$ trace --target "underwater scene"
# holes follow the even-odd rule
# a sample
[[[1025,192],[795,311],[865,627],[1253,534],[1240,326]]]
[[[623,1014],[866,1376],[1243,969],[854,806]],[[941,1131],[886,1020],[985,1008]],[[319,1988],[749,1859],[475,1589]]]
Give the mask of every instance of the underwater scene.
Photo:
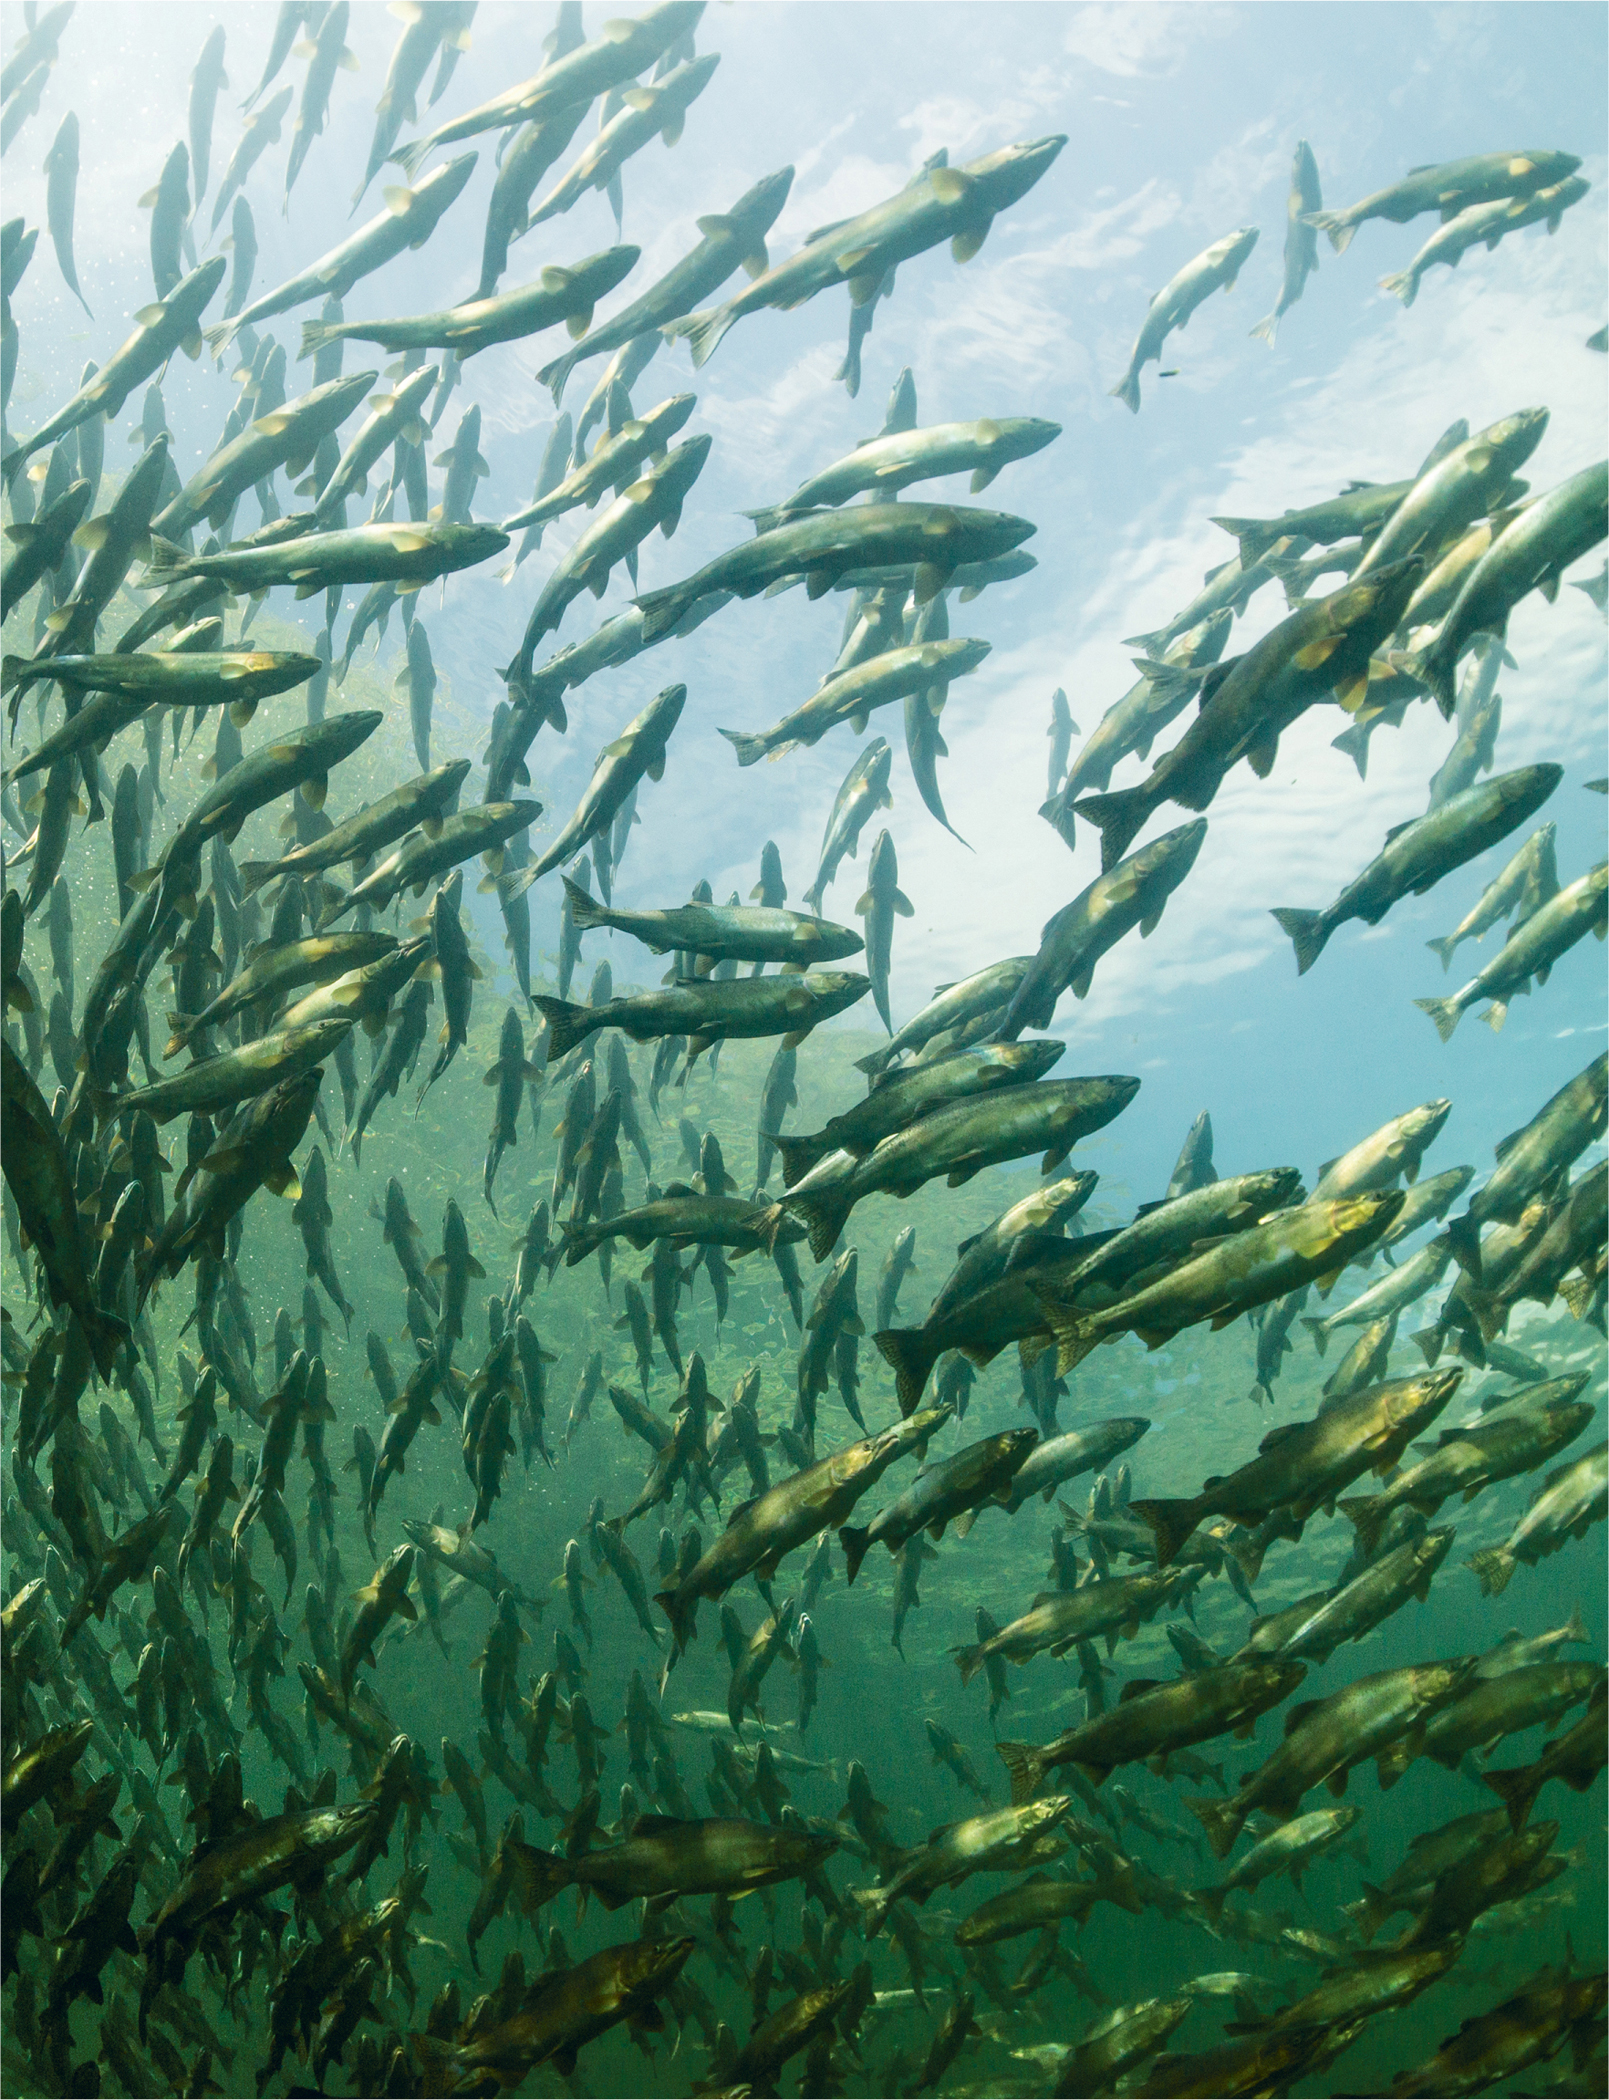
[[[1581,6],[668,0],[617,16],[577,0],[5,0],[0,9],[1,572],[0,2091],[7,2095],[1601,2095],[1607,2090],[1606,1057],[1609,16]]]

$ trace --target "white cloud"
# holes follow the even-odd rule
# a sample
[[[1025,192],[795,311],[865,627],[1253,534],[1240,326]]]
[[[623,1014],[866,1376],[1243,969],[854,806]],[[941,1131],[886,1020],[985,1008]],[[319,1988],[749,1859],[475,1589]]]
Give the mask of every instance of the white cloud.
[[[1228,8],[1209,4],[1134,4],[1134,0],[1123,0],[1123,4],[1081,6],[1074,11],[1062,41],[1067,54],[1107,74],[1125,78],[1153,77],[1175,71],[1182,62],[1188,43],[1203,36],[1221,36],[1228,33],[1233,18]]]

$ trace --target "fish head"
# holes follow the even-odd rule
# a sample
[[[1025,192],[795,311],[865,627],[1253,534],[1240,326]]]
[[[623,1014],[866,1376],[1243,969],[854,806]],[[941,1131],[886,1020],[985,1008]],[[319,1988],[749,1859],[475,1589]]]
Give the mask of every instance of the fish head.
[[[1052,134],[1037,139],[1015,142],[971,164],[963,171],[981,193],[980,202],[993,214],[1022,198],[1046,173],[1067,142],[1066,134]]]
[[[1573,175],[1581,164],[1580,157],[1563,151],[1530,149],[1516,156],[1510,164],[1510,173],[1518,180],[1534,175],[1540,184],[1551,185]]]
[[[788,165],[760,179],[734,205],[726,217],[757,238],[763,237],[775,222],[788,198],[795,175],[794,166]]]
[[[1548,425],[1550,412],[1544,407],[1530,407],[1510,414],[1482,431],[1470,448],[1483,454],[1493,467],[1512,473],[1535,451]]]
[[[437,544],[452,550],[455,563],[472,566],[490,559],[508,547],[511,537],[492,526],[483,524],[460,524],[435,528],[433,536]],[[398,533],[407,533],[409,528],[397,527]],[[416,535],[420,528],[414,527],[411,532]]]

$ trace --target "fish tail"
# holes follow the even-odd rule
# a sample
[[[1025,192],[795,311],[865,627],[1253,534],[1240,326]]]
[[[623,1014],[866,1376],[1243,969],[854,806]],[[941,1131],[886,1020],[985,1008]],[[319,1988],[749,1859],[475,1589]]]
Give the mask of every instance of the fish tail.
[[[1155,1536],[1158,1569],[1165,1568],[1171,1564],[1199,1523],[1202,1512],[1199,1500],[1184,1498],[1134,1499],[1129,1506],[1131,1513],[1149,1526]]]
[[[221,361],[222,355],[237,332],[238,323],[234,320],[227,320],[203,331],[205,343],[217,360]]]
[[[696,1599],[682,1597],[679,1589],[670,1588],[656,1592],[654,1599],[670,1620],[678,1652],[682,1652],[696,1636]]]
[[[647,593],[638,598],[635,602],[644,615],[643,637],[645,642],[655,640],[675,626],[687,609],[679,586],[672,586],[661,590]]]
[[[1166,646],[1171,637],[1167,629],[1138,634],[1131,637],[1122,638],[1123,647],[1139,649],[1149,656],[1154,656]]]
[[[416,2032],[411,2038],[419,2069],[419,2093],[428,2096],[446,2095],[458,2089],[451,2063],[455,2048],[446,2039]]]
[[[1222,1886],[1211,1886],[1195,1892],[1195,1900],[1206,1914],[1209,1926],[1214,1932],[1218,1930],[1225,1905],[1230,1891]]]
[[[873,1078],[878,1077],[892,1060],[893,1053],[890,1047],[881,1046],[855,1062],[855,1068]]]
[[[1481,1771],[1479,1776],[1483,1783],[1498,1795],[1507,1809],[1512,1831],[1517,1836],[1524,1830],[1540,1787],[1536,1764],[1520,1767]]]
[[[1427,947],[1437,954],[1441,961],[1444,973],[1450,970],[1452,959],[1458,945],[1457,936],[1450,935],[1442,938],[1433,938],[1426,943]]]
[[[1324,914],[1291,908],[1273,908],[1271,914],[1293,942],[1299,975],[1305,974],[1317,960],[1327,941],[1330,929]]]
[[[1422,650],[1404,652],[1391,658],[1391,662],[1403,675],[1428,688],[1433,695],[1444,719],[1452,720],[1456,711],[1455,664],[1447,659],[1440,650],[1439,640],[1433,640]]]
[[[1415,274],[1410,270],[1399,273],[1389,274],[1379,280],[1379,288],[1398,296],[1405,307],[1411,307],[1414,302],[1418,287],[1418,280]]]
[[[1245,1813],[1234,1800],[1220,1802],[1202,1798],[1186,1797],[1183,1804],[1203,1824],[1215,1857],[1222,1859],[1230,1852],[1244,1822]]]
[[[561,877],[571,908],[573,921],[579,930],[591,930],[605,923],[608,915],[605,907],[566,875]]]
[[[1358,1540],[1366,1554],[1373,1556],[1389,1511],[1382,1506],[1385,1498],[1378,1495],[1342,1498],[1336,1505],[1354,1526]]]
[[[1277,308],[1248,331],[1250,337],[1265,341],[1270,347],[1274,347],[1280,314]]]
[[[432,142],[428,135],[394,151],[389,157],[404,170],[411,180],[430,153]]]
[[[740,766],[745,767],[752,765],[765,756],[769,747],[766,738],[762,735],[757,736],[725,729],[717,731],[732,744],[736,752]]]
[[[1463,1009],[1456,998],[1436,999],[1415,999],[1414,1004],[1432,1018],[1442,1043],[1450,1040],[1462,1015]]]
[[[782,1165],[786,1185],[790,1185],[803,1177],[822,1155],[822,1147],[816,1139],[809,1137],[788,1137],[778,1134],[764,1133],[777,1148]]]
[[[1043,1779],[1045,1769],[1041,1754],[1034,1746],[997,1740],[995,1747],[1007,1769],[1013,1805],[1020,1805],[1032,1799]]]
[[[1344,1912],[1357,1928],[1365,1944],[1370,1944],[1391,1914],[1391,1904],[1380,1890],[1367,1882],[1363,1882],[1364,1896],[1358,1901],[1343,1906]]]
[[[958,1666],[963,1688],[967,1686],[983,1663],[984,1659],[981,1645],[964,1646],[951,1651]]]
[[[1239,544],[1242,569],[1250,568],[1274,543],[1280,535],[1266,520],[1231,516],[1214,516],[1208,521],[1236,538]]]
[[[690,314],[672,322],[661,331],[668,339],[685,338],[689,343],[694,368],[702,368],[737,317],[729,305]]]
[[[587,1037],[599,1024],[594,1009],[540,994],[533,994],[532,1002],[550,1025],[549,1053],[549,1061],[556,1062]]]
[[[578,360],[578,354],[572,350],[552,361],[538,372],[538,380],[550,388],[556,409],[560,404],[566,384]]]
[[[918,1408],[937,1354],[922,1329],[885,1329],[874,1334],[873,1339],[876,1347],[895,1372],[897,1397],[903,1419],[908,1419]]]
[[[1150,805],[1142,789],[1132,788],[1085,798],[1074,805],[1074,814],[1095,826],[1100,833],[1102,872],[1109,872],[1123,856],[1150,813]]]
[[[1132,413],[1138,413],[1141,405],[1138,369],[1131,368],[1124,376],[1117,385],[1109,390],[1109,396],[1122,400]]]
[[[1458,1218],[1449,1220],[1444,1229],[1452,1253],[1457,1264],[1472,1281],[1480,1283],[1483,1277],[1478,1225],[1472,1214],[1466,1213]]]
[[[1356,766],[1360,779],[1366,779],[1369,736],[1370,732],[1367,725],[1356,723],[1332,741],[1332,748],[1342,751],[1351,758]],[[1287,602],[1294,608],[1299,600],[1292,597],[1289,583],[1287,583]]]
[[[251,896],[276,874],[279,865],[275,862],[247,861],[241,864],[239,869],[243,897]]]
[[[153,532],[150,536],[150,549],[142,583],[154,585],[178,580],[184,566],[191,558],[185,549]]]
[[[1504,1547],[1483,1549],[1470,1556],[1466,1563],[1477,1576],[1483,1597],[1501,1594],[1506,1588],[1517,1565],[1516,1557]]]
[[[768,506],[742,512],[741,515],[753,522],[757,533],[769,531],[784,522],[789,514],[785,508],[780,506]]]
[[[1045,1312],[1058,1350],[1057,1375],[1063,1376],[1085,1357],[1100,1339],[1088,1318],[1070,1312],[1040,1296],[1040,1303]]]
[[[344,329],[338,324],[327,324],[320,321],[307,321],[302,324],[302,335],[299,362],[314,355],[330,342],[344,339]]]
[[[522,1907],[528,1917],[572,1884],[574,1878],[570,1863],[557,1855],[533,1846],[521,1846],[515,1858],[516,1886]]]
[[[1312,1335],[1318,1355],[1322,1359],[1326,1353],[1329,1336],[1328,1324],[1326,1318],[1303,1315],[1300,1322]]]
[[[819,1263],[827,1258],[844,1228],[850,1207],[838,1189],[823,1190],[784,1195],[783,1202],[805,1225],[812,1257]]]
[[[844,1525],[838,1533],[846,1557],[846,1583],[852,1586],[870,1544],[869,1529]]]
[[[1343,253],[1350,244],[1355,231],[1355,225],[1346,218],[1344,213],[1320,211],[1302,215],[1302,223],[1326,233],[1335,252]]]

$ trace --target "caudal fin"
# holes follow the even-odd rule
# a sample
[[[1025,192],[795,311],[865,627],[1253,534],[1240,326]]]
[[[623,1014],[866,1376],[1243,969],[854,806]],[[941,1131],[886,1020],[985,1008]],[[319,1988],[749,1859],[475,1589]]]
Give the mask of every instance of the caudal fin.
[[[1450,970],[1453,956],[1459,944],[1459,936],[1455,934],[1442,938],[1429,940],[1425,945],[1439,956],[1445,974]]]
[[[1481,1771],[1478,1775],[1484,1784],[1497,1794],[1507,1809],[1512,1831],[1517,1837],[1524,1829],[1540,1788],[1536,1764],[1520,1767]]]
[[[895,1372],[897,1397],[902,1417],[908,1419],[918,1408],[938,1352],[932,1345],[923,1329],[889,1329],[877,1332],[873,1338],[876,1347]]]
[[[770,1139],[776,1146],[782,1165],[785,1185],[791,1185],[802,1179],[825,1153],[827,1147],[813,1136],[791,1137],[777,1134]]]
[[[1390,1512],[1383,1495],[1342,1498],[1337,1506],[1353,1525],[1365,1554],[1372,1558]]]
[[[1466,1563],[1477,1576],[1483,1597],[1501,1594],[1508,1584],[1517,1566],[1516,1557],[1504,1547],[1483,1549],[1470,1556]]]
[[[1360,1900],[1343,1906],[1344,1911],[1357,1928],[1365,1944],[1370,1944],[1393,1913],[1393,1906],[1388,1898],[1377,1888],[1365,1881],[1361,1884],[1365,1893]]]
[[[299,361],[303,361],[314,355],[332,341],[343,340],[342,330],[339,324],[327,324],[321,321],[307,321],[302,324],[302,335]]]
[[[1032,1799],[1042,1782],[1045,1768],[1041,1754],[1034,1746],[998,1740],[995,1746],[1008,1771],[1012,1805],[1020,1805]]]
[[[1449,1220],[1443,1228],[1453,1256],[1458,1265],[1471,1280],[1478,1284],[1483,1280],[1483,1275],[1478,1224],[1472,1214],[1466,1213],[1457,1218]]]
[[[1074,804],[1073,813],[1096,827],[1100,833],[1102,872],[1108,872],[1121,860],[1150,813],[1151,805],[1141,789],[1133,788],[1103,795],[1087,797]]]
[[[1194,1892],[1195,1901],[1206,1915],[1208,1925],[1214,1932],[1218,1930],[1225,1905],[1230,1892],[1226,1887],[1210,1886]]]
[[[556,409],[561,402],[563,393],[569,377],[579,359],[579,352],[571,351],[552,361],[540,370],[537,376],[542,384],[550,387]]]
[[[608,910],[568,876],[560,876],[570,905],[573,923],[579,930],[591,930],[608,922]]]
[[[688,341],[694,366],[701,369],[738,316],[727,305],[681,317],[666,326],[660,331],[669,339],[681,338]]]
[[[1280,314],[1276,309],[1254,326],[1248,333],[1251,338],[1262,340],[1270,346],[1274,347]]]
[[[1231,1851],[1245,1819],[1245,1812],[1233,1799],[1222,1802],[1199,1798],[1186,1797],[1183,1805],[1203,1824],[1215,1857],[1222,1859]]]
[[[1263,519],[1229,516],[1214,516],[1208,521],[1236,538],[1239,544],[1242,572],[1248,570],[1282,535],[1280,524]]]
[[[1463,1008],[1456,997],[1440,999],[1415,999],[1413,1003],[1432,1018],[1442,1042],[1450,1041],[1462,1016]]]
[[[1332,748],[1342,751],[1352,759],[1357,769],[1360,779],[1366,779],[1370,725],[1363,723],[1355,723],[1339,736],[1331,740]],[[1290,598],[1288,593],[1288,601],[1294,608],[1301,600]]]
[[[1343,253],[1350,244],[1355,231],[1355,224],[1347,219],[1344,213],[1323,210],[1303,215],[1302,222],[1326,233],[1336,253]]]
[[[535,993],[532,1002],[549,1024],[550,1035],[548,1053],[550,1062],[557,1062],[599,1026],[598,1010]]]
[[[666,1614],[670,1621],[678,1652],[683,1651],[696,1637],[696,1599],[682,1597],[679,1589],[665,1589],[655,1593],[654,1600]]]
[[[719,733],[734,746],[740,767],[748,767],[766,756],[769,746],[765,736],[719,729]]]
[[[958,1667],[963,1688],[967,1686],[984,1663],[982,1644],[955,1648],[952,1653]]]
[[[840,1528],[839,1537],[844,1550],[846,1562],[846,1584],[853,1585],[870,1543],[869,1529],[845,1525]]]
[[[784,1194],[782,1204],[805,1225],[812,1258],[819,1263],[826,1259],[842,1233],[851,1207],[840,1188]]]
[[[1131,368],[1117,385],[1109,390],[1110,397],[1121,399],[1132,413],[1138,413],[1141,405],[1138,368]]]
[[[524,1913],[529,1917],[573,1883],[573,1875],[569,1863],[555,1854],[530,1845],[514,1844],[515,1888]]]
[[[1329,1335],[1328,1330],[1328,1321],[1324,1318],[1303,1315],[1300,1322],[1312,1335],[1318,1355],[1322,1359],[1326,1353]]]
[[[1151,1528],[1156,1541],[1158,1569],[1169,1567],[1196,1528],[1203,1513],[1199,1500],[1180,1498],[1134,1499],[1129,1506],[1130,1512]]]
[[[1412,270],[1389,274],[1379,280],[1380,288],[1399,297],[1404,306],[1409,308],[1414,302],[1418,287],[1418,277]]]
[[[1330,928],[1324,914],[1292,908],[1272,908],[1271,914],[1293,942],[1299,975],[1306,974],[1319,957],[1328,939]]]

